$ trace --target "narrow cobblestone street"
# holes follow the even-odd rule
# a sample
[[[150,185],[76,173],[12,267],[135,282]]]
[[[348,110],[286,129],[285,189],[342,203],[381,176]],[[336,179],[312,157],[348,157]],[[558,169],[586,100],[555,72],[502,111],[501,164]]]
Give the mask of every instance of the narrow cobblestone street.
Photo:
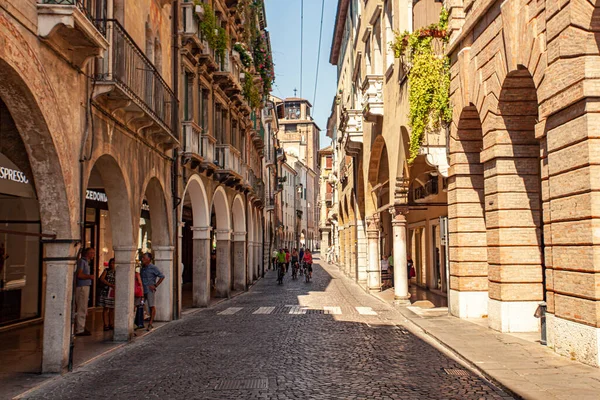
[[[316,265],[313,282],[307,284],[302,280],[293,281],[288,273],[282,286],[277,285],[274,272],[270,272],[247,293],[169,324],[145,338],[50,383],[28,397],[48,399],[122,398],[271,399],[490,399],[512,398],[472,373],[396,323],[399,319],[393,309],[363,292],[356,284],[341,275],[335,267]]]

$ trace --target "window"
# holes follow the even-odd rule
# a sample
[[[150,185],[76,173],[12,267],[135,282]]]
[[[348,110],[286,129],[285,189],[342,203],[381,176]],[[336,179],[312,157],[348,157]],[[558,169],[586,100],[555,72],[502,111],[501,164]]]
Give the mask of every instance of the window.
[[[298,102],[287,102],[289,103],[285,103],[285,118],[290,119],[300,119],[301,117],[301,104]]]
[[[224,135],[222,123],[221,112],[221,105],[217,103],[215,105],[215,114],[214,118],[215,136],[217,143],[222,144],[224,143],[224,139],[223,135]]]
[[[373,46],[373,69],[372,73],[377,74],[381,74],[383,69],[382,58],[382,41],[381,22],[381,18],[378,18],[373,26],[373,37],[374,41]]]
[[[199,92],[199,124],[205,133],[208,129],[208,116],[209,98],[209,94],[208,90],[204,89],[205,88],[200,87]]]
[[[184,75],[184,117],[183,115],[185,121],[189,121],[193,119],[193,97],[192,93],[193,87],[193,76],[186,72]]]
[[[287,133],[293,133],[297,132],[297,124],[285,124],[284,127],[284,131]]]
[[[332,168],[332,158],[331,156],[327,156],[326,159],[326,168]]]
[[[393,26],[392,0],[387,0],[385,7],[385,33],[386,53],[386,68],[388,68],[394,64],[394,52],[390,44],[394,41]]]

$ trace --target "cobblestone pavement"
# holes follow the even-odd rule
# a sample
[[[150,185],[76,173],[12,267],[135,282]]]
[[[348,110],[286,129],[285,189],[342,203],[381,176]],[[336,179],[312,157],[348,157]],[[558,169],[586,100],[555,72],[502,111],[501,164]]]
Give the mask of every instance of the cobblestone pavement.
[[[145,338],[58,379],[31,394],[29,398],[60,399],[110,398],[209,399],[506,399],[511,397],[466,369],[396,323],[396,314],[392,308],[367,294],[351,281],[342,277],[336,268],[315,266],[313,282],[292,281],[288,272],[284,285],[277,286],[275,272],[270,272],[247,293],[169,324]]]

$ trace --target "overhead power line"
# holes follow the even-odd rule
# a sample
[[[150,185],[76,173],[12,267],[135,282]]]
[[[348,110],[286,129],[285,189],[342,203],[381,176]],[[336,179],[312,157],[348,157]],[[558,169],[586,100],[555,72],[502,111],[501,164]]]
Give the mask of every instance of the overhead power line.
[[[315,106],[316,102],[316,96],[318,83],[319,71],[320,60],[321,48],[322,38],[323,26],[324,12],[324,8],[325,0],[322,0],[321,20],[320,21],[320,31],[318,48],[317,63],[315,82],[313,100],[313,104],[312,102],[313,107]]]
[[[303,78],[303,29],[304,7],[304,0],[301,0],[301,34],[300,65],[300,98],[302,98]]]

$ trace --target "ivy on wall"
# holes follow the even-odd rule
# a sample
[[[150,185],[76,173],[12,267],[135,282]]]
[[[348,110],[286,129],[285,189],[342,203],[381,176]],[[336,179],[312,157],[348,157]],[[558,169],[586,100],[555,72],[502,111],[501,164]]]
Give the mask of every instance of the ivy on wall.
[[[209,3],[205,3],[199,0],[195,0],[194,3],[203,7],[204,10],[204,14],[200,23],[200,31],[202,36],[213,49],[215,49],[216,53],[220,60],[224,60],[229,38],[225,29],[218,24],[218,20],[213,8]]]
[[[245,72],[244,75],[245,77],[243,85],[243,94],[251,108],[254,109],[260,107],[261,101],[261,94],[259,90],[254,83],[252,74]]]
[[[450,122],[452,117],[449,95],[450,83],[450,60],[445,54],[445,46],[449,39],[448,28],[448,12],[442,7],[439,22],[417,30],[411,33],[407,31],[400,33],[395,31],[395,40],[390,44],[397,58],[403,58],[405,63],[411,65],[410,69],[407,75],[409,86],[409,123],[411,130],[409,164],[418,156],[426,133],[437,131]]]

